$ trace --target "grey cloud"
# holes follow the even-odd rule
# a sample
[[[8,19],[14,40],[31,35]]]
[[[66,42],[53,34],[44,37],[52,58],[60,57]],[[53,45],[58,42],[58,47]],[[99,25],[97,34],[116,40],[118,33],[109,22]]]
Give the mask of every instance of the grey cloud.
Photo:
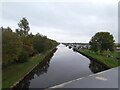
[[[89,36],[89,38],[97,32],[101,30],[106,31],[110,31],[113,35],[114,33],[115,38],[117,38],[117,18],[118,20],[117,13],[117,4],[107,3],[85,3],[79,2],[71,3],[67,2],[53,3],[40,3],[36,2],[38,3],[3,3],[3,19],[5,19],[9,21],[12,20],[18,22],[22,17],[26,17],[29,20],[31,27],[38,27],[42,28],[46,27],[49,28],[53,28],[57,31],[49,30],[45,32],[41,30],[38,30],[38,32],[43,33],[48,35],[49,32],[57,35],[58,36],[57,39],[59,41],[71,41],[69,40],[70,36],[72,36],[71,40],[72,42],[74,38],[75,40],[73,41],[78,41],[80,38],[80,41],[89,41],[88,38]],[[81,37],[84,37],[85,39],[86,40],[82,40]],[[51,38],[55,38],[53,34],[51,37]],[[65,37],[66,38],[61,38],[61,36]],[[32,30],[30,31],[34,32],[34,30]]]

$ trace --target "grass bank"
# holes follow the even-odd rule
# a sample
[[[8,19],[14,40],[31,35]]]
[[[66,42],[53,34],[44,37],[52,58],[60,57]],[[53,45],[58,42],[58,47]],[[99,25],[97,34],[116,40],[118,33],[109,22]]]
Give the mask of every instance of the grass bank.
[[[49,51],[43,53],[35,56],[31,58],[26,62],[22,63],[18,63],[12,64],[2,69],[2,76],[3,74],[2,79],[2,88],[8,88],[16,82],[22,77],[24,77],[24,75],[26,75],[30,70],[31,72],[32,68],[44,60],[45,57],[51,53],[53,53],[53,50],[49,50]]]
[[[115,67],[120,66],[120,61],[118,60],[114,57],[106,57],[91,51],[92,50],[82,49],[77,50],[87,55],[88,56],[89,56],[95,59],[100,61],[101,62],[102,62],[108,66],[112,68]],[[114,53],[110,53],[116,56],[119,56],[120,54],[120,52],[112,52]]]

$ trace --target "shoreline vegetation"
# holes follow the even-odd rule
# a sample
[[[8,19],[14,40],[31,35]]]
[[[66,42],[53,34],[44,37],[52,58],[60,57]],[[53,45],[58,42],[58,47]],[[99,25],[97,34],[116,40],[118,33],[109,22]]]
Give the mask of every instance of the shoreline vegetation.
[[[18,84],[23,78],[24,80],[24,76],[25,77],[33,70],[35,70],[33,69],[37,66],[43,61],[47,59],[50,59],[52,55],[56,50],[56,48],[54,48],[52,49],[47,51],[43,53],[37,55],[30,58],[29,59],[27,62],[22,63],[18,63],[12,64],[10,65],[5,68],[3,68],[3,75],[2,79],[3,77],[2,81],[3,83],[2,84],[2,88],[10,88],[11,87],[12,88]]]
[[[32,69],[39,63],[46,58],[49,53],[52,53],[53,48],[55,48],[59,43],[57,41],[50,39],[46,36],[43,35],[39,33],[35,34],[35,35],[29,32],[30,30],[29,22],[28,22],[26,18],[22,18],[18,24],[18,28],[15,30],[13,30],[9,27],[6,28],[2,27],[0,28],[2,31],[2,65],[2,88],[8,88],[16,82],[23,77],[28,73],[29,73],[31,69]]]
[[[38,33],[34,35],[28,31],[30,31],[30,28],[29,23],[26,18],[22,18],[18,24],[18,28],[15,31],[13,30],[9,27],[6,28],[2,27],[0,28],[2,31],[2,72],[2,88],[8,88],[12,87],[13,88],[15,86],[22,80],[38,65],[43,61],[51,58],[51,57],[56,50],[55,49],[58,44],[59,44],[57,41],[50,39],[46,36],[42,35],[39,33]],[[114,42],[115,42],[112,35],[108,32],[98,32],[92,38],[89,43],[91,49],[78,49],[78,52],[80,52],[84,55],[89,58],[90,56],[92,59],[96,59],[96,61],[100,61],[103,66],[107,65],[109,69],[110,68],[116,67],[120,65],[120,60],[117,59],[118,58],[120,59],[120,57],[118,57],[120,53],[112,53],[114,50]],[[111,52],[107,54],[112,54],[109,56],[102,56],[101,53],[97,53],[98,51],[103,52],[101,51],[105,51],[109,50]],[[113,57],[110,56],[112,55]]]
[[[80,53],[84,54],[86,56],[94,59],[98,61],[99,62],[103,63],[104,64],[109,68],[113,68],[119,66],[120,66],[120,61],[113,57],[109,57],[103,56],[90,50],[86,49],[78,49],[77,51]],[[120,52],[113,51],[115,52],[110,54],[113,54],[111,55],[119,56]]]
[[[115,44],[115,41],[113,35],[109,32],[97,32],[93,37],[92,35],[91,41],[90,39],[89,44],[78,44],[80,43],[72,44],[67,43],[64,45],[69,45],[69,47],[73,47],[73,49],[74,49],[83,55],[100,63],[104,65],[105,67],[105,65],[109,68],[113,68],[119,66],[120,66],[120,49],[119,44]]]
[[[46,36],[39,33],[35,34],[35,35],[31,33],[29,33],[30,30],[29,23],[26,18],[23,18],[18,24],[19,28],[14,31],[9,27],[6,28],[2,27],[0,28],[2,31],[2,52],[3,50],[2,55],[2,65],[6,67],[15,62],[22,63],[27,62],[29,58],[34,56],[40,53],[46,52],[46,51],[51,49],[55,47],[58,43],[54,40],[50,39]]]

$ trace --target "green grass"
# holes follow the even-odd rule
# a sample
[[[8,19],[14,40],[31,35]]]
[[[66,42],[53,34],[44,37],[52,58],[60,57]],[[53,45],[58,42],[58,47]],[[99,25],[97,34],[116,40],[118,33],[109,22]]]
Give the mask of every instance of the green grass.
[[[90,51],[92,50],[83,49],[79,49],[79,51],[89,56],[91,56],[91,57],[96,59],[102,62],[108,66],[112,68],[115,67],[119,66],[120,65],[120,61],[119,61],[115,58],[115,56],[118,57],[119,55],[117,54],[120,54],[119,52],[111,52],[111,53],[114,57],[108,57],[102,56],[99,54],[95,54],[97,53]],[[105,51],[104,53],[106,53]],[[107,51],[107,53],[108,53],[108,52]]]
[[[111,52],[109,51],[104,51],[103,53],[112,55],[112,56],[116,58],[116,57],[120,58],[120,52],[116,51]]]
[[[37,64],[43,60],[45,56],[49,53],[51,53],[51,50],[50,50],[46,52],[35,56],[31,58],[26,62],[22,63],[18,63],[9,65],[9,66],[2,69],[3,76],[2,77],[2,88],[8,88],[12,85],[18,80],[22,77],[29,71]]]

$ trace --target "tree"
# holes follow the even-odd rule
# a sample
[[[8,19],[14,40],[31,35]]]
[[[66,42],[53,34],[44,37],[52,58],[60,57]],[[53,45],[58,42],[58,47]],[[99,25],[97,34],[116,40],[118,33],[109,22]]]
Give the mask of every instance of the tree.
[[[22,18],[22,20],[20,20],[19,24],[18,22],[19,29],[16,29],[16,33],[20,36],[24,36],[28,35],[29,29],[30,31],[29,23],[26,18]]]
[[[6,63],[13,62],[14,60],[18,60],[18,57],[21,51],[21,44],[22,44],[16,33],[12,32],[12,29],[8,27],[9,28],[1,28],[2,30],[2,52],[3,64]]]
[[[5,63],[6,65],[11,64],[8,62],[15,62],[13,61],[23,62],[28,61],[28,58],[38,53],[46,52],[46,51],[51,49],[57,45],[57,42],[53,40],[49,39],[45,36],[42,35],[38,33],[39,34],[33,35],[31,32],[30,34],[28,33],[30,29],[29,24],[29,23],[26,18],[23,18],[18,24],[19,28],[15,30],[17,31],[15,32],[13,32],[11,28],[5,28],[1,27],[2,33],[2,52],[3,50],[2,54],[3,64]]]
[[[114,49],[114,44],[115,40],[113,40],[113,35],[108,32],[97,32],[92,38],[89,43],[91,46],[91,50],[95,51],[95,52],[99,50],[102,52],[102,51],[107,50],[113,51]]]
[[[23,48],[21,51],[19,56],[18,57],[18,62],[26,62],[28,60],[29,56],[28,57],[28,52]]]
[[[23,50],[27,51],[28,55],[29,56],[33,56],[34,48],[33,47],[33,43],[34,35],[32,35],[32,33],[28,35],[27,36],[22,38],[23,46],[24,49]]]
[[[44,41],[43,36],[38,33],[38,35],[37,33],[34,37],[33,44],[33,46],[36,52],[40,53],[44,51],[44,46],[45,42],[44,44],[45,40]]]
[[[33,37],[32,33],[30,34],[28,33],[30,29],[29,24],[29,23],[26,18],[21,18],[23,19],[19,21],[21,22],[18,23],[19,28],[15,30],[17,31],[16,32],[20,39],[22,43],[22,51],[20,53],[19,57],[19,61],[22,62],[27,61],[28,57],[32,56],[33,54]]]
[[[36,53],[41,53],[45,51],[49,50],[56,46],[58,43],[56,41],[49,39],[45,36],[42,35],[38,33],[38,34],[35,35],[33,41],[33,46]]]

